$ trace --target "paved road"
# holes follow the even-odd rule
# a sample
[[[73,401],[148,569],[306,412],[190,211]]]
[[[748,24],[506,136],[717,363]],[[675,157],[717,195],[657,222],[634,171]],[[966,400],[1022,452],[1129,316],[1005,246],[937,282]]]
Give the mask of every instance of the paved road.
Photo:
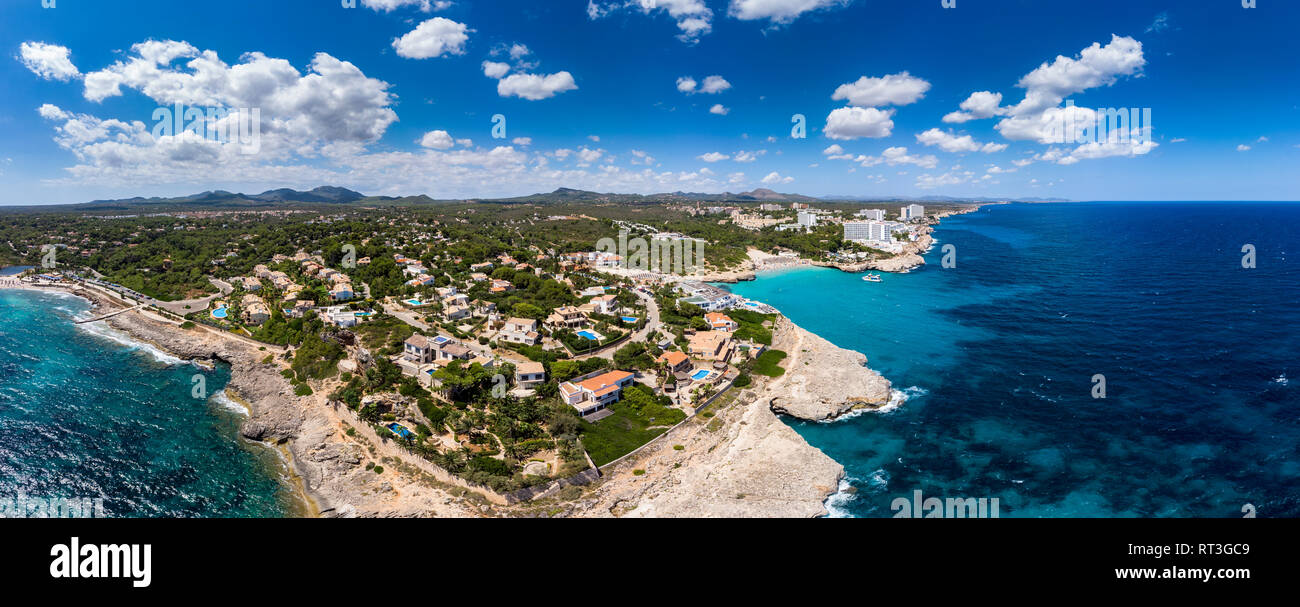
[[[154,304],[163,309],[182,316],[190,313],[207,309],[213,300],[229,295],[233,290],[233,286],[221,280],[209,277],[208,281],[219,289],[219,293],[201,298],[171,302],[154,301]]]
[[[585,360],[598,357],[611,361],[615,352],[620,348],[634,342],[645,341],[648,336],[660,326],[660,311],[653,297],[642,293],[633,289],[634,294],[647,306],[647,321],[645,326],[634,334],[630,338],[596,352],[587,354],[577,357],[577,360]]]

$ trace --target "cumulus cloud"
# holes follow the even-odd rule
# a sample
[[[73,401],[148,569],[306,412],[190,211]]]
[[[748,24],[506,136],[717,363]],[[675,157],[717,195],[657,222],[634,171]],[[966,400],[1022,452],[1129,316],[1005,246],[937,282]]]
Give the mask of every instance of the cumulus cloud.
[[[532,139],[528,137],[517,137],[512,140],[512,144],[523,147],[529,147],[532,143]]]
[[[1007,145],[990,143],[982,144],[976,141],[969,135],[958,136],[950,132],[944,132],[937,128],[932,128],[915,136],[917,141],[927,146],[937,146],[945,152],[954,153],[970,153],[974,152],[995,153],[1006,149]]]
[[[500,79],[506,75],[511,70],[511,66],[509,64],[490,61],[484,61],[482,64],[483,71],[486,76],[493,79]]]
[[[716,104],[709,109],[711,114],[720,115],[724,116],[730,113],[730,109],[726,107],[721,104]]]
[[[730,159],[730,156],[719,152],[711,152],[696,157],[700,160],[710,163],[714,163]]]
[[[674,20],[680,32],[678,38],[684,42],[693,44],[703,36],[711,32],[713,13],[702,0],[619,0],[607,1],[589,0],[587,12],[590,19],[595,20],[617,11],[626,10],[637,10],[646,15],[661,11]]]
[[[849,105],[861,107],[875,107],[889,105],[901,106],[916,102],[930,89],[931,84],[923,79],[911,76],[907,71],[896,74],[892,74],[881,77],[861,77],[858,81],[839,86],[832,96],[832,100],[847,100]]]
[[[1131,37],[1113,36],[1106,45],[1096,42],[1072,57],[1059,56],[1049,63],[1045,62],[1019,80],[1017,87],[1025,89],[1024,99],[1013,105],[1002,106],[1002,94],[985,91],[973,93],[960,104],[960,110],[944,116],[943,121],[949,123],[964,123],[972,120],[1001,117],[994,128],[1008,141],[1032,141],[1046,145],[1080,143],[1076,148],[1053,148],[1034,157],[1034,161],[1074,164],[1081,160],[1111,157],[1132,157],[1147,154],[1158,145],[1152,141],[1148,115],[1144,127],[1129,119],[1131,114],[1124,115],[1122,121],[1115,111],[1100,111],[1064,102],[1066,97],[1095,88],[1112,86],[1122,77],[1139,76],[1146,63],[1141,43]],[[945,136],[935,128],[925,134],[929,140],[919,140],[928,145],[940,145],[942,149],[969,151],[975,142]],[[1005,149],[1003,144],[985,144],[980,151],[993,152]],[[1119,127],[1099,135],[1099,125]]]
[[[18,58],[24,66],[37,75],[46,80],[56,80],[66,82],[80,76],[80,72],[70,60],[70,50],[66,47],[40,42],[23,42],[20,46],[20,50]]]
[[[759,20],[766,19],[775,24],[786,24],[795,20],[804,13],[816,10],[842,7],[850,4],[853,0],[731,0],[729,14],[737,19],[746,20]]]
[[[392,45],[399,56],[414,59],[423,59],[439,57],[445,54],[462,55],[465,51],[464,45],[468,40],[467,25],[441,17],[435,17],[421,23],[412,31],[393,41]]]
[[[962,111],[956,111],[944,116],[942,120],[947,123],[962,123],[977,119],[983,119],[993,117],[999,113],[1003,94],[987,91],[974,92],[963,102],[959,106]]]
[[[1239,144],[1236,149],[1240,152],[1248,151],[1252,149],[1253,148],[1249,145],[1243,144]]]
[[[454,146],[454,141],[448,132],[444,130],[437,130],[426,133],[419,142],[422,147],[441,150],[449,149]]]
[[[509,97],[513,96],[529,100],[541,100],[550,98],[567,91],[574,90],[578,88],[572,75],[565,70],[557,73],[548,75],[528,74],[512,74],[498,81],[498,94],[503,97]]]
[[[732,85],[720,75],[713,75],[705,78],[702,83],[697,82],[693,77],[685,76],[678,78],[676,82],[677,91],[688,94],[717,94],[731,88]]]
[[[861,138],[881,138],[890,136],[894,124],[892,117],[894,110],[882,110],[877,108],[845,107],[834,110],[829,114],[824,132],[830,139],[849,140]]]
[[[761,180],[762,183],[767,185],[784,184],[792,183],[795,178],[781,175],[775,171],[770,173]]]
[[[132,46],[132,56],[85,76],[85,98],[98,102],[122,94],[122,87],[136,90],[162,105],[183,104],[189,106],[256,109],[260,112],[263,147],[319,152],[318,145],[342,142],[366,143],[378,140],[397,118],[387,82],[368,77],[353,64],[320,52],[312,59],[307,74],[300,73],[290,62],[254,52],[243,55],[241,63],[231,66],[222,61],[214,50],[201,51],[186,42],[149,40]],[[190,59],[182,66],[172,65],[179,58]]]

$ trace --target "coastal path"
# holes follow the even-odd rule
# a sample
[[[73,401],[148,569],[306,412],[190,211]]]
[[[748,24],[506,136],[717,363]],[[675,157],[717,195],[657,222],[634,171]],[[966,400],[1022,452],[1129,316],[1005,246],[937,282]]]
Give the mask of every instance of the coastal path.
[[[86,320],[75,321],[74,324],[86,324],[105,320],[114,317],[118,315],[137,310],[139,310],[146,307],[146,304],[139,304],[133,307],[115,311],[92,319]]]

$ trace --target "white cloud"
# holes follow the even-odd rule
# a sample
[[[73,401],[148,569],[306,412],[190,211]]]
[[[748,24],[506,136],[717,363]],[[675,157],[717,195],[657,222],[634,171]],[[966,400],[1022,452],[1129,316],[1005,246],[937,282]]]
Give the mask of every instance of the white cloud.
[[[482,64],[484,75],[493,79],[500,79],[510,72],[511,66],[505,63],[489,61],[484,61]]]
[[[937,128],[932,128],[915,136],[917,141],[928,146],[937,146],[945,152],[954,153],[971,153],[975,152],[992,153],[1003,151],[1007,148],[1007,144],[998,144],[990,143],[982,144],[976,141],[969,135],[958,136],[950,132],[944,132]]]
[[[1080,142],[1074,149],[1054,147],[1017,166],[1039,161],[1068,165],[1087,159],[1114,157],[1134,157],[1146,154],[1159,145],[1152,141],[1150,125],[1129,124],[1127,130],[1112,128],[1122,123],[1107,113],[1065,102],[1066,97],[1089,89],[1114,85],[1122,76],[1138,76],[1145,65],[1142,44],[1130,37],[1113,36],[1105,46],[1096,42],[1072,57],[1059,56],[1049,63],[1044,63],[1020,79],[1016,86],[1025,89],[1025,98],[1012,106],[1001,106],[1002,94],[984,91],[974,93],[960,105],[960,110],[944,116],[943,122],[956,123],[1001,116],[994,128],[1007,140],[1033,141],[1045,145]],[[932,145],[939,145],[950,151],[957,148],[968,151],[974,142],[927,132]],[[1003,151],[1005,144],[984,144],[979,150],[988,153]],[[1110,129],[1098,138],[1099,124]]]
[[[1186,138],[1174,138],[1170,140],[1170,143],[1179,143],[1187,141]]]
[[[971,120],[988,118],[996,115],[1001,111],[999,107],[1003,98],[1001,93],[994,93],[987,91],[980,91],[971,94],[967,99],[960,104],[961,111],[953,112],[943,117],[943,121],[947,123],[963,123]]]
[[[678,91],[687,94],[717,94],[731,88],[732,85],[722,77],[718,75],[712,75],[705,78],[702,84],[698,82],[692,77],[688,76],[684,76],[677,79],[676,83]]]
[[[702,0],[619,0],[607,1],[589,0],[587,11],[589,18],[593,20],[599,19],[613,12],[621,10],[637,10],[646,15],[659,10],[666,12],[676,23],[680,33],[677,38],[687,43],[697,43],[699,38],[711,32],[711,24],[713,13]]]
[[[426,133],[419,142],[422,147],[441,150],[449,149],[454,146],[454,141],[447,131],[443,130],[437,130]]]
[[[1252,149],[1253,148],[1249,145],[1243,144],[1239,144],[1236,149],[1240,152],[1248,151]]]
[[[786,24],[793,21],[806,12],[823,9],[846,6],[853,0],[731,0],[729,11],[730,15],[741,20],[755,20],[768,19],[774,24]]]
[[[930,82],[912,76],[905,71],[898,74],[892,74],[881,77],[862,77],[855,82],[839,86],[832,96],[832,100],[847,100],[849,105],[861,107],[874,107],[888,105],[898,106],[911,104],[922,98],[931,86]]]
[[[714,163],[730,159],[730,156],[719,152],[711,152],[697,157],[700,160],[710,163]]]
[[[830,139],[849,140],[860,138],[880,138],[890,136],[894,124],[891,118],[895,110],[882,110],[875,108],[847,107],[835,109],[829,114],[824,132]]]
[[[731,88],[731,84],[719,75],[712,75],[705,78],[698,92],[706,94],[716,94]]]
[[[769,185],[790,183],[794,181],[794,177],[782,176],[777,172],[773,171],[760,181],[764,184]]]
[[[515,96],[529,100],[540,100],[549,98],[564,92],[578,89],[571,74],[565,70],[557,73],[548,75],[524,74],[514,74],[506,77],[498,82],[498,92],[500,96],[505,97]]]
[[[414,59],[423,59],[439,57],[445,54],[462,55],[465,51],[464,45],[468,40],[467,25],[441,17],[435,17],[423,22],[410,32],[393,41],[392,45],[399,56]]]
[[[721,104],[716,104],[709,109],[711,114],[721,115],[726,116],[731,110]]]
[[[830,156],[839,156],[844,155],[845,151],[842,146],[837,144],[833,144],[822,151],[823,155]]]
[[[66,47],[39,42],[23,42],[20,46],[20,54],[18,58],[29,70],[46,80],[57,80],[65,82],[80,76],[80,72],[70,60],[70,50]]]
[[[1266,136],[1261,136],[1257,139],[1256,143],[1265,143],[1269,141],[1269,138]]]
[[[512,59],[518,60],[531,54],[531,50],[526,45],[519,43],[514,43],[509,50],[509,53]]]
[[[390,12],[406,6],[416,6],[423,12],[434,12],[444,10],[451,7],[453,3],[447,0],[361,0],[361,4],[365,7],[373,10],[385,12]]]
[[[512,140],[512,144],[522,147],[529,147],[532,143],[532,139],[528,137],[517,137]]]
[[[933,189],[945,186],[957,185],[969,182],[972,175],[970,172],[959,173],[949,172],[938,176],[934,176],[927,174],[919,175],[914,186],[921,189]]]
[[[397,118],[388,83],[368,77],[354,65],[321,52],[315,55],[305,76],[286,61],[255,52],[245,54],[240,64],[232,66],[222,62],[215,51],[200,51],[186,42],[149,40],[132,46],[133,55],[104,69],[85,75],[85,97],[94,102],[122,94],[121,87],[135,89],[162,105],[184,104],[188,106],[257,109],[260,113],[262,150],[319,153],[323,144],[366,143],[377,141]],[[173,60],[190,57],[183,67],[172,66]]]
[[[758,157],[762,156],[766,154],[766,150],[759,150],[754,152],[744,151],[740,151],[735,154],[733,158],[734,161],[740,163],[748,163],[756,161]]]

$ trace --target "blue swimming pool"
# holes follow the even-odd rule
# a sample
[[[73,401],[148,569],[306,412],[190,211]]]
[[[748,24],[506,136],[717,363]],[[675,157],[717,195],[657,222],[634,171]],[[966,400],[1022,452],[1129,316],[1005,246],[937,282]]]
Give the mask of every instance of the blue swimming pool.
[[[419,306],[423,305],[419,299],[412,299],[404,300],[403,304],[404,303],[408,304],[412,306]]]
[[[621,317],[621,320],[626,323],[632,324],[636,323],[640,319],[634,317],[623,316],[625,317]]]
[[[692,380],[698,381],[702,381],[710,376],[712,372],[708,370],[704,369],[700,369],[690,376]]]
[[[225,319],[228,315],[226,307],[221,307],[212,311],[211,316],[218,319]]]
[[[576,334],[588,340],[593,341],[599,341],[600,337],[594,333],[590,331],[584,330],[585,331],[580,331]]]
[[[395,434],[402,438],[410,438],[415,437],[413,433],[403,425],[395,423],[389,423],[386,427]]]

